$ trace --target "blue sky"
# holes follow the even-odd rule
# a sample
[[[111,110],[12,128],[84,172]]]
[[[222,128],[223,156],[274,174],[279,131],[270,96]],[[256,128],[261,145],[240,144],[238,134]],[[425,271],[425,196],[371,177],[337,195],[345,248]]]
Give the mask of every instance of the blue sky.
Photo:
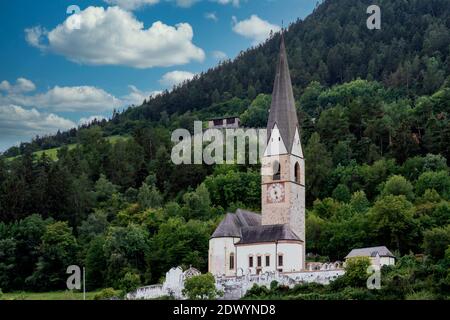
[[[67,129],[96,116],[109,117],[113,108],[120,109],[127,105],[141,103],[144,97],[154,94],[215,65],[223,58],[233,58],[241,51],[264,40],[270,30],[277,30],[283,21],[287,24],[312,12],[317,0],[81,0],[1,0],[0,5],[0,151],[20,142],[29,140],[36,134],[41,135]],[[67,8],[72,5],[76,5],[82,10],[75,15],[66,14]]]

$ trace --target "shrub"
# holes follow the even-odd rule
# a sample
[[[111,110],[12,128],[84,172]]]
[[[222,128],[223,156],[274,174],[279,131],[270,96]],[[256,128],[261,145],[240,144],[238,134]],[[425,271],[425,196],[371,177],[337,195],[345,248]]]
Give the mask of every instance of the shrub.
[[[138,288],[140,287],[141,283],[140,275],[132,271],[128,271],[120,281],[120,289],[123,293],[124,294],[129,293],[134,291]]]
[[[255,283],[252,287],[252,288],[248,290],[244,298],[262,298],[270,296],[271,293],[269,289],[265,286],[260,286]],[[275,284],[278,286],[278,283]]]
[[[341,289],[347,287],[365,288],[367,285],[367,280],[369,276],[367,272],[368,267],[371,265],[369,258],[365,257],[356,257],[347,260],[345,268],[346,272],[343,276],[338,278],[330,284],[332,289]]]
[[[279,283],[275,280],[271,282],[270,286],[270,290],[273,291],[277,289],[279,284],[277,284]]]
[[[424,232],[424,241],[423,245],[425,253],[437,261],[438,260],[444,258],[446,250],[450,244],[450,224],[445,227],[441,228],[435,228]]]
[[[299,284],[295,286],[292,290],[293,293],[296,294],[300,294],[314,292],[324,292],[326,288],[327,287],[322,284],[316,283],[307,283],[303,284]]]
[[[102,290],[94,296],[94,300],[108,300],[117,297],[119,297],[120,293],[120,292],[115,290],[112,288],[106,288]]]
[[[435,300],[435,298],[434,294],[428,291],[421,291],[406,295],[405,299],[408,300]]]
[[[375,300],[376,298],[373,292],[365,288],[353,288],[347,287],[341,292],[343,301],[344,300]]]
[[[210,300],[215,299],[223,293],[216,289],[214,276],[210,273],[207,274],[196,276],[190,278],[185,281],[185,287],[183,290],[183,294],[191,300]]]

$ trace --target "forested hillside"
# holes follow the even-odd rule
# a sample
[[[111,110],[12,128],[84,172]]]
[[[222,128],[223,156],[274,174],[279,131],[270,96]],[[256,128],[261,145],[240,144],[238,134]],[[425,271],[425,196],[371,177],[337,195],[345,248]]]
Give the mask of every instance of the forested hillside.
[[[317,81],[326,86],[352,81],[358,78],[377,81],[388,87],[398,89],[401,93],[412,97],[436,92],[450,74],[450,8],[448,0],[405,0],[399,1],[381,0],[376,3],[382,7],[382,31],[373,31],[366,29],[366,10],[369,5],[373,4],[371,0],[326,0],[304,21],[299,20],[288,27],[285,37],[296,98],[300,99],[306,88],[312,81]],[[228,101],[234,97],[253,100],[259,93],[271,94],[275,69],[275,63],[279,47],[279,33],[264,44],[241,53],[234,61],[227,61],[168,92],[144,102],[142,106],[129,109],[121,114],[114,112],[112,122],[103,123],[106,135],[129,133],[136,127],[139,120],[158,121],[174,114],[182,115],[186,112],[201,112],[202,117],[219,116],[238,113],[243,109],[230,109],[214,107],[215,104]],[[24,150],[33,150],[57,146],[76,140],[76,129],[45,139],[37,139],[33,145],[25,144],[18,151],[15,147],[6,154],[13,155]],[[305,110],[312,114],[317,113],[315,106],[306,106]]]
[[[243,53],[234,61],[229,61],[164,94],[148,100],[144,104],[113,115],[113,119],[50,137],[37,138],[32,142],[9,150],[0,160],[0,287],[3,291],[64,289],[67,265],[78,264],[86,266],[89,289],[109,287],[127,290],[139,285],[157,283],[170,267],[193,265],[203,271],[207,269],[208,239],[224,213],[240,208],[260,211],[260,166],[174,166],[170,159],[172,131],[177,128],[193,129],[194,120],[206,120],[214,116],[239,115],[245,127],[264,127],[267,121],[280,35],[275,35],[264,44]],[[366,8],[372,1],[329,0],[319,5],[311,16],[290,26],[285,35],[301,127],[306,160],[307,200],[307,251],[312,259],[331,260],[341,259],[354,247],[386,245],[399,256],[422,253],[428,258],[419,263],[412,257],[404,260],[408,269],[391,270],[391,277],[403,276],[406,284],[411,278],[420,279],[420,287],[405,286],[388,294],[400,300],[418,291],[431,298],[442,298],[450,294],[450,181],[449,170],[450,122],[450,6],[448,0],[379,1],[383,15],[382,31],[369,31],[366,27]],[[56,159],[32,152],[60,146]],[[126,135],[130,137],[112,142],[107,136]],[[335,284],[339,290],[354,285],[350,283]]]

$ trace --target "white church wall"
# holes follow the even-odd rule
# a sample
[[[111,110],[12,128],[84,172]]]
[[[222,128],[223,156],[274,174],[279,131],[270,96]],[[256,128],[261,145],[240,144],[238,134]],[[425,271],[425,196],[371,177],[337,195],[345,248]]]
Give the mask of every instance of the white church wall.
[[[298,129],[297,128],[294,138],[294,140],[291,153],[301,158],[303,158],[304,157],[299,133]]]
[[[261,255],[261,272],[271,272],[276,270],[275,264],[276,248],[275,243],[268,243],[264,244],[241,245],[237,246],[237,257],[238,275],[247,274],[250,272],[250,274],[257,274],[257,257]],[[270,257],[270,266],[266,268],[265,260],[266,255]],[[249,267],[249,258],[251,255],[253,258],[253,267]]]
[[[281,136],[279,129],[277,125],[275,125],[272,131],[273,132],[267,132],[267,135],[270,135],[270,139],[269,141],[264,155],[265,157],[270,156],[276,156],[282,154],[286,154],[287,150],[284,142]]]
[[[247,245],[241,245],[237,246],[237,275],[244,275],[249,273],[253,275],[257,274],[259,269],[260,273],[273,272],[277,271],[281,269],[284,272],[298,272],[302,270],[303,266],[303,245],[298,243],[286,242],[277,243],[267,243]],[[278,255],[283,255],[283,267],[278,266]],[[249,267],[249,257],[253,256],[253,267]],[[269,256],[270,265],[266,267],[266,256]],[[261,266],[258,266],[258,257],[261,257]]]
[[[214,275],[218,275],[233,276],[236,274],[236,262],[235,264],[235,268],[231,270],[230,267],[230,261],[229,257],[231,253],[235,253],[235,263],[236,261],[236,255],[235,244],[241,239],[237,238],[215,238],[210,240],[209,245],[209,272]]]
[[[284,243],[282,242],[278,244],[277,252],[278,250],[277,255],[282,254],[283,256],[283,266],[278,266],[278,269],[282,269],[283,272],[300,272],[303,268],[303,247],[301,244],[288,242]]]

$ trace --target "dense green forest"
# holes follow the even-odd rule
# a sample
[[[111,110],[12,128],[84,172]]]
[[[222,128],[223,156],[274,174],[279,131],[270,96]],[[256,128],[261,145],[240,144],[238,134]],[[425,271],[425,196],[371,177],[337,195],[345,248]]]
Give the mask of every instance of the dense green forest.
[[[177,265],[194,266],[206,272],[209,237],[225,213],[240,208],[260,211],[260,166],[174,166],[170,160],[172,131],[177,128],[192,129],[195,120],[206,120],[214,116],[240,115],[244,127],[266,127],[279,38],[277,34],[265,43],[240,54],[234,61],[228,61],[184,84],[121,113],[115,112],[111,119],[48,137],[40,137],[9,150],[0,157],[0,288],[4,291],[26,290],[37,291],[64,289],[67,265],[75,264],[86,265],[88,290],[109,287],[120,289],[159,282],[167,270]],[[352,248],[385,244],[402,259],[395,270],[386,270],[390,290],[382,296],[403,299],[417,293],[429,298],[442,298],[450,295],[450,183],[449,166],[450,130],[450,8],[448,0],[379,1],[383,11],[383,30],[367,31],[365,10],[370,1],[328,0],[319,5],[311,16],[290,26],[285,35],[296,98],[306,160],[307,194],[307,251],[312,259],[327,260],[342,259]],[[343,293],[333,298],[356,298],[344,292],[349,288],[358,289],[361,280],[346,277],[330,289]],[[312,296],[325,297],[329,288],[301,288],[284,295],[292,298],[308,291]],[[250,296],[282,296],[283,288],[274,287],[270,292],[257,289]],[[34,151],[58,147],[57,160]],[[417,281],[417,286],[396,286],[397,281],[409,282]],[[106,137],[121,135],[129,137],[112,141]],[[419,262],[413,254],[425,254]],[[361,298],[381,298],[364,294]]]

